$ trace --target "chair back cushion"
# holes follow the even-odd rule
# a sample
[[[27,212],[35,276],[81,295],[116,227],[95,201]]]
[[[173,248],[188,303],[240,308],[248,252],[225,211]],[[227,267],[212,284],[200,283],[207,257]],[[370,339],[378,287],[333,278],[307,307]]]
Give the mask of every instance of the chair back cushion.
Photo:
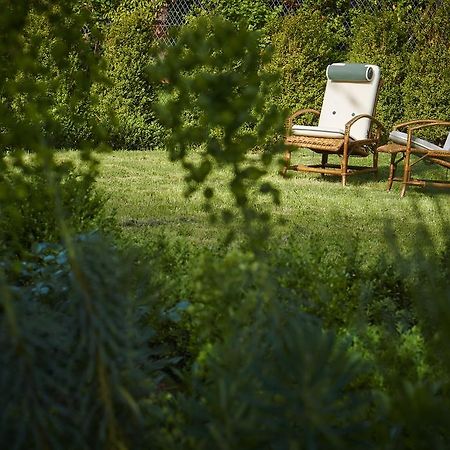
[[[346,123],[354,117],[360,114],[368,114],[373,115],[377,99],[380,80],[380,69],[377,65],[363,64],[352,64],[337,63],[330,65],[327,69],[327,82],[318,127],[325,128],[339,128],[344,129]],[[361,119],[352,126],[350,131],[353,138],[358,140],[367,138],[369,133],[371,119]]]
[[[446,150],[450,150],[450,133],[449,133],[443,146],[443,149]]]
[[[423,150],[438,151],[450,150],[450,148],[446,148],[447,145],[450,145],[450,133],[443,147],[438,146],[426,140],[412,136],[412,147],[418,148]],[[389,138],[392,141],[398,144],[407,145],[408,134],[397,130],[395,130],[390,133]]]

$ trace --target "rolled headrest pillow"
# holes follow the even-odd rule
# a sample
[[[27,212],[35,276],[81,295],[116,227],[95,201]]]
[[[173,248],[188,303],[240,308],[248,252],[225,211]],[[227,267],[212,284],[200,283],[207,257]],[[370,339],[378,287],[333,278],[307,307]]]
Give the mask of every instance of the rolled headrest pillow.
[[[374,73],[373,68],[366,64],[346,63],[334,63],[327,66],[326,74],[328,79],[332,81],[339,82],[369,82],[372,80]]]

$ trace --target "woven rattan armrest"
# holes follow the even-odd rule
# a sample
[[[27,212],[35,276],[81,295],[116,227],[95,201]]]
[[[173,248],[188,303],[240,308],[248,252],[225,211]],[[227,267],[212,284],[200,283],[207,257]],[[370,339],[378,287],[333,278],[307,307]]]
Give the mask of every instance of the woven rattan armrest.
[[[320,112],[314,109],[301,109],[294,112],[294,113],[290,115],[286,122],[286,134],[288,137],[291,133],[294,119],[301,115],[311,113],[317,116],[318,117],[320,116]]]

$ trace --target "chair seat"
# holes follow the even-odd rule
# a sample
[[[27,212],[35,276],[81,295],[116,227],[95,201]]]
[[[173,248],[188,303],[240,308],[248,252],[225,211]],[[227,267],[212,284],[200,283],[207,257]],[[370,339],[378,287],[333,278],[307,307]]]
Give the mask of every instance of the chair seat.
[[[447,150],[428,141],[419,138],[413,137],[412,140],[412,146],[419,149],[426,150],[444,152],[448,152],[450,155],[450,150]],[[407,145],[408,134],[406,133],[395,130],[390,133],[389,138],[392,141],[397,144]]]
[[[405,153],[406,149],[405,145],[391,142],[377,148],[377,152],[380,152],[392,154]]]
[[[286,138],[285,143],[287,145],[292,145],[300,147],[309,148],[316,150],[336,153],[343,149],[344,141],[343,136],[337,137],[328,138],[313,136],[303,136],[291,135]]]
[[[318,153],[329,153],[342,154],[344,146],[344,139],[342,135],[338,138],[332,137],[302,136],[290,135],[285,140],[285,144],[304,148],[308,148]],[[367,148],[363,145],[359,145],[358,141],[350,140],[349,145],[350,153],[355,156],[368,156],[369,152]]]
[[[296,136],[319,137],[323,138],[342,139],[345,134],[345,130],[338,128],[326,128],[318,126],[314,126],[292,125],[292,134]],[[350,136],[351,140],[353,138]]]

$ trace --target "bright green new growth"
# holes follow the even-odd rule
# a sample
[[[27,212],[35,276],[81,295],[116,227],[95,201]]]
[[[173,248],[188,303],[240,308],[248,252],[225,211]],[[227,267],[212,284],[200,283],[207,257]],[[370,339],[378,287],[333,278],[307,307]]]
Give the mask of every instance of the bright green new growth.
[[[269,60],[269,52],[259,50],[259,34],[242,27],[238,29],[231,23],[218,17],[201,17],[192,21],[189,26],[181,31],[176,44],[160,54],[161,62],[149,68],[152,79],[161,81],[165,95],[157,106],[158,117],[168,130],[167,147],[171,160],[181,161],[187,172],[188,194],[202,187],[208,209],[214,192],[207,182],[216,165],[231,167],[229,188],[234,197],[236,206],[241,210],[247,232],[251,234],[250,224],[255,218],[266,219],[267,215],[257,211],[255,197],[252,192],[257,189],[264,194],[271,194],[275,203],[279,202],[278,192],[269,184],[262,181],[267,167],[280,147],[273,137],[281,133],[282,115],[275,106],[269,106],[267,100],[268,93],[276,78],[269,73],[260,70],[261,65]],[[223,216],[227,221],[231,216],[231,211],[223,210]],[[262,150],[249,159],[249,152],[256,149]]]

